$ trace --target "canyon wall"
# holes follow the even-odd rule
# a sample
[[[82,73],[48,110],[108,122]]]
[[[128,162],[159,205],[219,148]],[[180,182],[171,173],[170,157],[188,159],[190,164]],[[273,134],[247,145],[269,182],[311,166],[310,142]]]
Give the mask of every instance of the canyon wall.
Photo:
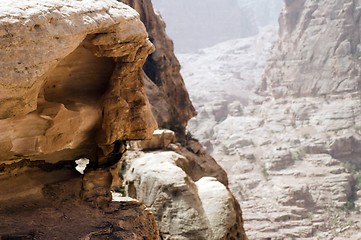
[[[0,127],[2,134],[0,138],[0,212],[1,218],[0,239],[103,239],[107,238],[132,239],[161,239],[173,238],[202,239],[247,239],[243,227],[242,213],[239,205],[229,190],[227,176],[224,171],[196,140],[185,134],[185,126],[195,112],[179,72],[180,66],[174,55],[172,43],[165,33],[164,24],[154,12],[151,2],[135,1],[124,2],[134,7],[137,11],[115,0],[45,1],[38,3],[29,0],[18,3],[6,0],[0,8],[0,54],[2,61],[0,71]],[[155,149],[136,149],[130,150],[134,140],[155,141]],[[153,131],[158,128],[171,128],[174,132],[168,144],[156,142],[166,138]],[[124,166],[133,166],[129,169],[133,185],[129,185],[130,180],[125,178]],[[211,186],[216,192],[207,192],[204,186]],[[173,179],[173,172],[182,177]],[[200,222],[192,227],[186,223]],[[113,198],[114,190],[120,197]],[[184,203],[182,208],[178,208],[178,203]],[[209,207],[216,200],[216,206]],[[139,161],[137,155],[143,156]]]
[[[361,161],[360,156],[361,146],[360,121],[361,117],[359,59],[360,13],[361,5],[359,1],[344,0],[338,1],[286,0],[280,18],[279,38],[272,50],[262,77],[262,72],[257,73],[263,81],[257,91],[259,95],[249,97],[248,102],[229,97],[227,101],[214,104],[209,100],[194,104],[202,107],[197,121],[192,129],[196,129],[195,136],[210,149],[228,173],[230,186],[237,198],[241,202],[248,236],[253,239],[360,239],[359,210],[361,206]],[[192,82],[200,88],[206,86],[213,77],[210,72],[203,70],[208,68],[220,75],[227,71],[217,59],[226,59],[230,62],[238,58],[249,63],[252,55],[245,50],[256,44],[255,40],[241,49],[239,43],[223,44],[223,52],[217,51],[216,47],[204,50],[193,58],[185,58],[185,64],[191,59],[197,59],[196,65],[184,68],[186,84],[190,75]],[[232,64],[229,70],[233,70],[223,84],[254,73],[259,65],[254,64],[252,68],[235,71]],[[215,99],[228,94],[223,88],[212,92]],[[192,75],[196,70],[199,74],[202,70],[207,73],[197,77]],[[212,54],[214,61],[207,65],[205,60],[212,59],[208,54]]]
[[[359,59],[361,50],[360,45],[359,25],[360,21],[360,16],[359,3],[355,1],[321,2],[308,1],[303,0],[301,1],[285,1],[286,5],[280,17],[280,39],[275,47],[263,81],[263,89],[269,89],[275,97],[290,96],[320,96],[324,95],[358,91],[360,87],[360,66]]]

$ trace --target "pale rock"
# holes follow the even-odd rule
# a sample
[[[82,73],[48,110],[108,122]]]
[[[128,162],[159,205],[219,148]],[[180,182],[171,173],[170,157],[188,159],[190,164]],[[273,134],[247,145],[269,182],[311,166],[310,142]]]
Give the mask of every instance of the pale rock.
[[[197,189],[194,183],[181,168],[177,167],[174,162],[183,157],[173,152],[165,152],[163,153],[151,153],[142,155],[134,159],[130,163],[129,169],[124,178],[125,182],[128,186],[128,190],[129,195],[138,199],[147,206],[151,208],[160,224],[160,230],[165,239],[208,239],[211,233],[208,225],[208,221],[197,193]]]
[[[171,151],[165,152],[151,152],[147,153],[133,152],[128,152],[125,160],[127,164],[127,170],[124,175],[124,182],[126,191],[129,196],[136,198],[150,208],[155,215],[158,221],[161,234],[164,239],[229,239],[232,234],[240,237],[237,239],[247,239],[239,225],[242,219],[240,219],[239,208],[232,195],[225,186],[214,178],[204,177],[196,182],[182,169],[183,162],[188,160],[183,156]],[[209,187],[213,190],[209,191]]]
[[[184,55],[180,57],[184,64],[183,73],[196,107],[200,113],[197,118],[190,122],[189,129],[200,142],[212,148],[212,154],[228,173],[230,189],[241,202],[248,236],[253,239],[337,239],[357,239],[360,226],[358,212],[351,209],[353,200],[357,207],[360,201],[357,196],[354,178],[359,172],[360,160],[360,133],[361,113],[359,79],[360,66],[359,62],[359,22],[360,2],[347,0],[328,2],[327,1],[287,1],[280,18],[280,38],[273,49],[264,74],[263,67],[246,68],[253,61],[251,50],[260,55],[260,65],[269,48],[263,54],[249,47],[244,47],[247,51],[240,51],[239,43],[245,40],[226,42],[192,55]],[[226,98],[228,110],[233,102],[241,102],[243,114],[239,115],[229,112],[226,117],[218,122],[212,110],[222,104],[221,100]],[[259,97],[243,91],[244,87],[235,87],[237,82],[244,86],[252,81],[259,83],[263,72],[263,80],[258,89]],[[220,56],[220,45],[227,56]],[[242,82],[237,73],[249,80]],[[226,66],[221,59],[227,59],[230,63]],[[233,54],[233,50],[237,51],[237,60]],[[209,86],[211,79],[218,80]],[[247,46],[256,46],[254,38],[253,43]],[[231,77],[226,73],[236,73]],[[265,41],[271,43],[272,37]],[[247,140],[251,144],[242,144]]]
[[[210,177],[204,177],[199,180],[195,183],[198,189],[198,194],[203,206],[206,215],[211,227],[212,235],[211,239],[217,240],[225,238],[229,230],[234,224],[236,220],[236,213],[233,207],[232,201],[234,201],[228,189],[214,178]]]
[[[284,96],[320,96],[337,93],[352,92],[359,89],[358,73],[361,69],[358,63],[360,54],[359,49],[359,19],[355,17],[360,13],[360,3],[347,0],[343,0],[332,3],[324,1],[318,2],[307,0],[301,1],[286,1],[286,6],[282,11],[280,17],[280,30],[279,39],[274,49],[263,78],[263,89],[272,92],[274,96],[278,98]]]
[[[162,129],[160,130],[156,130],[154,131],[151,139],[149,139],[138,141],[130,141],[131,149],[147,150],[164,149],[168,148],[169,145],[175,141],[175,134],[173,131],[166,129]]]

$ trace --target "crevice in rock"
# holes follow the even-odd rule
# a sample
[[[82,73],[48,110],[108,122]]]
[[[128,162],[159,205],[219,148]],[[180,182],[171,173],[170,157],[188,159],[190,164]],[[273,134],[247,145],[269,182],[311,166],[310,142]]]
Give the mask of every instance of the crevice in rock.
[[[38,168],[44,171],[48,172],[61,169],[75,169],[76,165],[76,163],[72,161],[60,161],[56,163],[52,164],[47,162],[43,160],[32,161],[28,159],[23,159],[23,160],[11,163],[12,164],[0,164],[0,173],[7,173],[17,169],[26,168],[24,167],[31,168]]]

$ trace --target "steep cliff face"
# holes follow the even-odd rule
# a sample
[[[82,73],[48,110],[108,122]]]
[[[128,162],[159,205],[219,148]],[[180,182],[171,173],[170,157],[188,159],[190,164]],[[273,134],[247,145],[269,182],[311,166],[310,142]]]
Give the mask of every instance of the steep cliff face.
[[[280,18],[280,38],[274,49],[274,51],[266,72],[263,84],[263,89],[269,89],[275,97],[290,96],[319,96],[332,93],[332,94],[357,91],[360,87],[360,66],[359,59],[361,55],[360,34],[360,10],[358,1],[343,1],[331,2],[308,1],[303,0],[301,1],[285,1],[285,7],[282,12]]]
[[[148,32],[150,41],[155,45],[157,51],[150,55],[147,60],[144,67],[144,71],[147,76],[145,82],[148,97],[152,105],[152,109],[155,116],[160,127],[175,130],[177,133],[183,131],[189,119],[195,116],[195,111],[191,103],[180,72],[180,65],[174,53],[173,43],[168,37],[165,32],[165,25],[161,18],[155,14],[151,1],[125,0],[123,2],[137,10],[140,14],[141,20],[143,21]]]
[[[128,167],[128,171],[124,174],[132,180],[125,178],[124,184],[128,187],[131,181],[130,195],[146,203],[153,211],[159,224],[161,236],[166,239],[247,239],[243,225],[242,212],[238,202],[228,188],[228,179],[226,173],[198,142],[188,136],[184,135],[185,127],[189,119],[195,115],[195,111],[190,100],[182,78],[180,74],[180,65],[174,54],[173,44],[165,32],[165,25],[161,18],[155,13],[151,2],[138,0],[130,1],[123,1],[133,7],[139,12],[148,32],[151,42],[156,46],[156,51],[148,57],[144,67],[146,92],[152,107],[152,111],[160,127],[173,129],[176,133],[177,143],[166,147],[162,144],[167,153],[159,153],[159,149],[154,153],[148,153],[139,158],[126,158],[122,160],[129,165],[138,167]],[[211,176],[215,187],[221,185],[226,187],[215,188],[215,196],[219,193],[219,197],[212,200],[219,203],[209,208],[211,200],[202,200],[202,191],[205,191],[200,180]],[[211,196],[203,193],[203,199],[212,198]],[[173,155],[180,156],[176,164]],[[169,176],[168,171],[173,172]],[[199,187],[195,186],[199,181]],[[174,178],[181,175],[181,178]],[[143,176],[147,176],[145,181]]]

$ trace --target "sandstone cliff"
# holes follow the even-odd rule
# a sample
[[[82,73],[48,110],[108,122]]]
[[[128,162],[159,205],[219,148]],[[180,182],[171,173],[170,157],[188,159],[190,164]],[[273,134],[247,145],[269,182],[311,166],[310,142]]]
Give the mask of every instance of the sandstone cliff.
[[[93,161],[104,158],[110,153],[109,149],[116,140],[141,139],[149,136],[157,126],[150,111],[149,104],[144,92],[142,80],[142,66],[148,54],[154,50],[141,21],[137,17],[137,13],[124,5],[117,5],[112,1],[99,3],[93,8],[80,7],[72,2],[63,5],[63,1],[49,6],[45,3],[37,8],[34,2],[26,1],[20,6],[10,2],[1,9],[2,19],[1,56],[4,65],[1,69],[1,120],[0,127],[3,133],[0,139],[2,159],[41,159],[53,162],[83,157],[87,157]]]
[[[152,114],[143,88],[142,75],[142,66],[148,54],[155,49],[149,41],[146,31],[136,12],[132,9],[115,1],[84,1],[82,5],[78,2],[58,0],[39,3],[32,1],[24,1],[20,3],[5,0],[0,8],[0,18],[1,32],[0,44],[2,61],[0,70],[1,100],[0,110],[1,148],[0,160],[1,178],[1,218],[0,237],[6,239],[91,239],[95,236],[107,236],[130,239],[128,237],[159,239],[157,224],[152,214],[143,205],[136,201],[131,201],[120,203],[110,202],[111,173],[106,167],[115,163],[124,149],[123,140],[142,139],[150,135],[157,126]],[[88,169],[83,177],[75,171],[75,160],[81,157],[89,158],[94,169]],[[129,224],[129,218],[140,225],[138,230]]]
[[[148,57],[144,67],[144,71],[147,76],[145,79],[146,90],[149,100],[152,105],[152,109],[160,128],[166,128],[174,130],[179,133],[183,131],[189,119],[195,116],[195,111],[191,103],[182,78],[180,74],[180,65],[174,53],[173,43],[168,37],[165,32],[165,25],[161,18],[155,14],[151,1],[124,0],[122,1],[137,10],[140,14],[141,20],[143,21],[148,32],[150,41],[154,44],[157,50]]]
[[[0,71],[0,169],[0,212],[1,218],[0,239],[103,239],[107,238],[128,239],[156,239],[182,236],[188,239],[200,239],[196,233],[199,229],[203,239],[246,239],[240,207],[227,187],[228,181],[226,174],[195,140],[187,138],[184,127],[195,113],[179,72],[180,66],[174,55],[172,43],[165,34],[163,22],[155,15],[150,2],[134,1],[127,2],[139,12],[115,0],[51,1],[34,2],[29,0],[18,3],[6,0],[0,8],[0,54],[2,59]],[[140,162],[125,155],[131,141],[151,138],[153,132],[158,126],[171,128],[177,132],[177,141],[170,147],[164,147],[155,159],[147,155],[141,159],[149,162],[153,172],[137,167],[135,179],[142,179],[141,184],[147,187],[133,188],[128,194],[134,197],[143,196],[138,200],[121,197],[118,202],[112,201],[111,189],[121,189],[125,174],[122,166],[126,163],[135,165]],[[174,213],[188,209],[201,215],[187,214],[175,219],[173,214],[162,216],[163,209],[149,203],[149,199],[161,199],[166,194],[171,194],[167,201],[156,201],[159,205],[171,203],[166,212]],[[85,168],[83,175],[76,171],[76,161],[80,158],[87,158],[91,161]],[[161,182],[162,177],[169,173],[175,171],[185,179],[168,177],[174,182]],[[184,204],[185,208],[178,209],[175,203],[184,202],[195,198],[194,204]],[[165,168],[172,162],[173,155],[180,159],[171,169]],[[208,185],[217,190],[212,196],[203,188]],[[218,205],[208,208],[219,192]],[[193,228],[184,222],[198,222],[202,223]],[[155,192],[152,188],[154,181],[160,183],[154,188],[160,190]],[[155,50],[154,45],[158,48],[147,60],[147,56]],[[222,222],[216,219],[219,212],[221,216]],[[183,192],[176,188],[184,185]]]

